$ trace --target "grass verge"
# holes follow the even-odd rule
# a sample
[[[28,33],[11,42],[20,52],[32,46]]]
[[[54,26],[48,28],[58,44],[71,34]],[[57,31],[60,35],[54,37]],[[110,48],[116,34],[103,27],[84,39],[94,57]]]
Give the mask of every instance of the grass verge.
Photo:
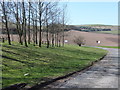
[[[109,48],[113,48],[120,49],[120,47],[116,46],[101,46],[99,47]]]
[[[64,47],[57,47],[51,48],[53,47],[47,48],[44,45],[41,49],[37,46],[29,45],[29,47],[25,48],[27,47],[17,44],[19,43],[14,43],[14,45],[8,45],[5,43],[3,44],[2,45],[2,80],[3,87],[4,87],[18,83],[28,83],[30,87],[31,86],[35,85],[37,83],[41,83],[53,78],[68,74],[69,73],[79,70],[89,65],[94,61],[98,60],[99,59],[107,53],[107,51],[101,49],[89,47],[81,47],[77,46],[67,45]]]

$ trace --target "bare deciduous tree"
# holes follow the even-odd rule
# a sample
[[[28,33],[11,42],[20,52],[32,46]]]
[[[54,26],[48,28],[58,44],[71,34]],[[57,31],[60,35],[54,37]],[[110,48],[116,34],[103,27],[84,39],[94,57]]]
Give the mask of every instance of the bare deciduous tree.
[[[60,8],[58,4],[58,1],[48,2],[43,1],[39,0],[39,2],[31,2],[31,0],[27,1],[29,2],[24,2],[24,0],[21,1],[23,2],[18,2],[18,0],[17,1],[17,2],[12,1],[10,2],[4,2],[4,0],[1,2],[4,22],[4,24],[6,28],[8,39],[8,43],[11,44],[10,35],[10,33],[14,33],[13,32],[13,30],[11,30],[12,32],[9,31],[10,26],[8,24],[12,23],[13,26],[17,32],[17,33],[19,37],[19,43],[23,44],[24,41],[25,46],[28,47],[28,43],[29,44],[33,43],[33,45],[37,45],[38,44],[40,48],[42,44],[42,42],[41,44],[43,38],[42,35],[42,33],[46,34],[47,48],[49,48],[51,44],[53,48],[53,46],[61,46],[63,42],[63,47],[64,45],[64,38],[65,20],[65,8],[63,9]]]
[[[28,47],[26,37],[26,18],[25,9],[24,0],[22,2],[22,10],[23,18],[22,29],[24,32],[24,38],[25,46]]]
[[[7,31],[8,41],[9,45],[11,45],[10,34],[9,28],[8,25],[8,16],[9,10],[8,12],[7,4],[10,2],[4,2],[4,0],[3,1],[2,3],[1,1],[2,10],[4,17],[4,23]]]
[[[75,36],[74,43],[75,43],[80,46],[85,44],[84,39],[84,37],[80,36],[76,37]]]

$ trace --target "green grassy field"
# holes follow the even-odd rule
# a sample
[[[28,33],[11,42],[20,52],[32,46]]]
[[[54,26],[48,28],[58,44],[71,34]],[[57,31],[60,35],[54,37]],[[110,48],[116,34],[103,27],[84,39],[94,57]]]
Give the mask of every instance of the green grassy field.
[[[2,45],[2,69],[3,87],[4,87],[18,83],[28,83],[29,86],[31,86],[37,83],[40,83],[56,77],[64,75],[69,73],[75,71],[79,70],[91,64],[91,62],[92,62],[99,59],[104,55],[108,52],[107,51],[100,49],[97,48],[83,47],[68,45],[64,46],[66,47],[61,47],[49,48],[47,49],[44,45],[41,49],[37,46],[29,45],[30,46],[26,48],[25,46],[20,45],[16,43],[13,44],[15,45],[8,45],[5,43],[3,44]]]
[[[112,34],[117,34],[115,35],[119,34],[120,36],[120,32],[117,31],[119,30],[114,30],[110,31],[98,31],[95,33],[99,33]]]
[[[111,48],[115,48],[120,49],[120,47],[114,46],[101,46],[99,47]]]

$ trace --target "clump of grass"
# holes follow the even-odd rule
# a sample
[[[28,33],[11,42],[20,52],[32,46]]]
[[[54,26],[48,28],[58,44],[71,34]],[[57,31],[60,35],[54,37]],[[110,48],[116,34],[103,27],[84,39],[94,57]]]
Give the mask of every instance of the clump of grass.
[[[87,66],[92,62],[99,59],[100,58],[108,52],[106,51],[101,49],[88,47],[81,47],[77,46],[67,45],[64,47],[53,47],[47,48],[44,46],[41,47],[41,48],[37,46],[29,45],[29,47],[27,47],[20,45],[17,43],[13,43],[13,45],[8,45],[5,43],[3,44],[2,45],[2,77],[3,87],[18,83],[28,83],[30,86],[36,84],[36,83],[40,83],[56,77],[64,75],[74,71],[82,69],[82,68]]]

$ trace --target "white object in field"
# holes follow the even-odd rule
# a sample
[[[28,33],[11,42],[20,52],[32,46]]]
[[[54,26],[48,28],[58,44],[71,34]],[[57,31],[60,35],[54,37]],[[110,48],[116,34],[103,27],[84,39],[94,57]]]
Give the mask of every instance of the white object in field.
[[[26,74],[23,75],[25,76],[30,75],[28,74],[30,73],[26,73]]]
[[[100,41],[95,41],[99,44],[102,42]]]
[[[69,41],[67,40],[63,41],[66,43]]]

